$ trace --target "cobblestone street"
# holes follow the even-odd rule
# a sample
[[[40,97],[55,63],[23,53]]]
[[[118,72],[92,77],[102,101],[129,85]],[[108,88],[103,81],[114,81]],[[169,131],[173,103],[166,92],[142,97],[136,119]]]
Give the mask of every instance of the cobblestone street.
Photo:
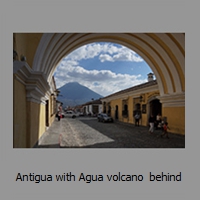
[[[106,123],[98,122],[96,118],[84,117],[80,117],[75,119],[69,118],[64,118],[59,121],[55,120],[52,125],[43,135],[40,139],[36,148],[185,148],[185,136],[169,133],[169,139],[165,138],[161,138],[161,130],[155,130],[153,134],[148,134],[148,127],[136,127],[132,124],[126,124],[117,122],[111,123]]]

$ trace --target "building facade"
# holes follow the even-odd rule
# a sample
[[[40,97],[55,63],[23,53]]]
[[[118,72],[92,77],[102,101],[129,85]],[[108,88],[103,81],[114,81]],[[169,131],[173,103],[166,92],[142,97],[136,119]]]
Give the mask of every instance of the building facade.
[[[166,112],[166,111],[162,104],[160,100],[160,95],[157,80],[154,80],[153,73],[148,73],[148,82],[114,93],[101,99],[103,103],[103,108],[104,112],[111,116],[115,120],[127,123],[135,124],[135,120],[134,116],[135,116],[137,112],[140,116],[139,124],[143,126],[148,126],[148,120],[151,114],[155,117],[159,114],[161,115],[163,120],[168,122],[170,126],[170,131],[176,133],[181,134],[185,134],[185,128],[183,112],[181,109],[179,113],[174,113],[174,111],[170,113]],[[173,116],[178,114],[178,120]]]
[[[99,99],[96,100],[93,100],[84,104],[83,106],[82,104],[82,107],[84,115],[88,115],[95,116],[99,113],[101,113],[103,111],[102,106],[103,108],[101,100]]]

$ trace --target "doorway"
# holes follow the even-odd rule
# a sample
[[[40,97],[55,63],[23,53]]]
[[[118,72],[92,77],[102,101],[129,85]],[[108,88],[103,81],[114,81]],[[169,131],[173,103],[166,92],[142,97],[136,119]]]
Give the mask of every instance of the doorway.
[[[46,100],[46,127],[49,127],[49,100]]]
[[[155,99],[149,102],[150,111],[149,109],[149,117],[152,113],[155,118],[156,116],[159,112],[162,117],[162,105],[158,99]]]
[[[115,119],[118,120],[118,105],[116,105],[115,110]]]

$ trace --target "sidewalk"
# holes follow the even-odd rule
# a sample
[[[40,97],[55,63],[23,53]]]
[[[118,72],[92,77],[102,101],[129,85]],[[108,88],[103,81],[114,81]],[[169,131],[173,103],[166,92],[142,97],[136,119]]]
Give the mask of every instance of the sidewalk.
[[[66,118],[59,121],[55,120],[52,124],[52,125],[43,135],[40,139],[36,148],[66,148],[64,147],[71,148],[84,147],[93,145],[97,143],[106,143],[113,142],[113,140],[87,125],[77,119]]]
[[[47,132],[44,132],[40,139],[39,138],[38,144],[34,147],[37,148],[60,148],[59,136],[60,132],[61,134],[62,124],[56,120],[52,123],[51,127],[47,128],[49,129],[45,131]]]

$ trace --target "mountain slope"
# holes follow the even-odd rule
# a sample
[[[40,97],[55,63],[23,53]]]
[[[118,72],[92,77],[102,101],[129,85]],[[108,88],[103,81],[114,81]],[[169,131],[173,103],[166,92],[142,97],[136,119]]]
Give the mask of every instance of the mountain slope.
[[[60,90],[60,95],[63,95],[58,97],[57,99],[62,102],[64,107],[67,106],[73,106],[83,104],[89,101],[91,101],[92,97],[94,99],[98,99],[102,97],[102,96],[86,87],[76,82],[70,82],[59,88],[57,89]]]

